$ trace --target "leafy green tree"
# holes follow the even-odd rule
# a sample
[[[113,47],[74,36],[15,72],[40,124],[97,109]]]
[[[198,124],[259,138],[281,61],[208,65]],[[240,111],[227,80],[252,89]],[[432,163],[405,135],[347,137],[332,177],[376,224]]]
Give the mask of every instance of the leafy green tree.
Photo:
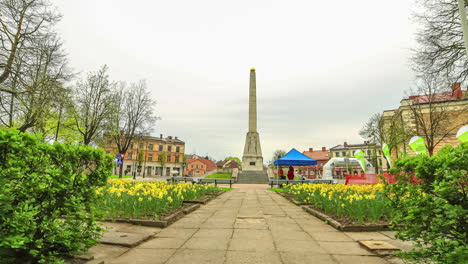
[[[237,157],[226,157],[225,160],[235,160],[239,165],[243,165],[242,164],[241,160]]]
[[[397,231],[396,238],[413,241],[416,245],[415,249],[399,254],[405,258],[420,263],[425,261],[441,263],[465,263],[468,258],[468,227],[467,223],[468,209],[468,142],[455,148],[448,146],[444,147],[435,155],[431,157],[423,155],[401,158],[396,161],[394,167],[389,171],[397,176],[399,182],[392,184],[386,185],[385,190],[395,210],[395,214],[392,220],[393,229]]]
[[[272,162],[273,164],[274,162],[275,161],[280,158],[287,154],[287,152],[283,150],[277,150],[273,153]]]
[[[50,144],[31,134],[21,133],[16,129],[0,130],[0,187],[0,213],[1,217],[0,226],[0,263],[62,263],[61,257],[70,256],[87,249],[96,242],[102,231],[96,220],[97,213],[94,203],[96,199],[96,189],[105,185],[112,171],[112,157],[105,154],[103,150],[81,145]]]
[[[144,155],[143,150],[139,150],[138,152],[137,163],[137,170],[140,177],[141,170],[143,165],[144,159]]]
[[[164,151],[163,151],[159,153],[159,163],[161,164],[162,168],[162,175],[160,176],[168,176],[166,175],[165,174],[165,166],[167,162],[167,153]]]

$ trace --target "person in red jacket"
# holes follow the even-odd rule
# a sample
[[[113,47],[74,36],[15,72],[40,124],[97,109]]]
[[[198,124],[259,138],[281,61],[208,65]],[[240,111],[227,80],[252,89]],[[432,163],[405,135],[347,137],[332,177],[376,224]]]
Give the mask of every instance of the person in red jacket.
[[[285,180],[286,178],[284,175],[284,173],[281,167],[279,167],[278,172],[278,178],[281,180]]]
[[[289,166],[289,169],[287,174],[288,180],[293,180],[294,178],[294,170],[292,166]]]

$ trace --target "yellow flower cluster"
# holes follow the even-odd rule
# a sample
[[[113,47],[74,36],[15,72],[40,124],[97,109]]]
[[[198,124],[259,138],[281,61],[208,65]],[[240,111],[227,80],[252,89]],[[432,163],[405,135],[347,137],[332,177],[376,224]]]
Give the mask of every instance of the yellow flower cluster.
[[[175,198],[179,200],[185,200],[184,194],[189,193],[204,191],[208,190],[211,186],[209,185],[194,185],[190,183],[186,183],[172,184],[160,181],[137,182],[129,179],[119,179],[117,180],[108,180],[108,186],[97,189],[96,192],[99,195],[105,195],[103,193],[114,194],[118,197],[124,195],[135,196],[140,202],[146,199],[150,201],[155,198],[167,200],[170,204],[173,202]]]
[[[309,195],[307,196],[318,194],[322,197],[332,200],[336,197],[350,202],[362,200],[364,199],[371,200],[376,198],[376,193],[383,191],[383,184],[369,185],[355,185],[333,184],[300,184],[296,185],[289,185],[288,187],[290,192],[295,195]],[[305,200],[311,200],[308,196]]]

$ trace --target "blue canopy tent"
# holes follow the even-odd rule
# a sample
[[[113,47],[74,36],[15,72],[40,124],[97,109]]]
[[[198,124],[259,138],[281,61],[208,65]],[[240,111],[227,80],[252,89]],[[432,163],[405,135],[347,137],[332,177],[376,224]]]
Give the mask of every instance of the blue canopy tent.
[[[287,166],[291,165],[292,166],[306,166],[317,165],[317,161],[301,153],[294,148],[290,151],[284,156],[274,162],[275,167],[276,166],[281,165]]]

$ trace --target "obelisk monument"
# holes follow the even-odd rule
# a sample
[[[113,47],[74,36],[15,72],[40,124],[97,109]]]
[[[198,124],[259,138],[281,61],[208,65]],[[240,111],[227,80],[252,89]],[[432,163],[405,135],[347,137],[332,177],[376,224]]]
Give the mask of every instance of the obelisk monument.
[[[244,151],[242,159],[242,171],[263,171],[263,160],[261,148],[260,143],[259,134],[257,131],[257,115],[256,92],[256,77],[255,68],[251,68],[250,71],[249,99],[249,129],[246,136]]]

